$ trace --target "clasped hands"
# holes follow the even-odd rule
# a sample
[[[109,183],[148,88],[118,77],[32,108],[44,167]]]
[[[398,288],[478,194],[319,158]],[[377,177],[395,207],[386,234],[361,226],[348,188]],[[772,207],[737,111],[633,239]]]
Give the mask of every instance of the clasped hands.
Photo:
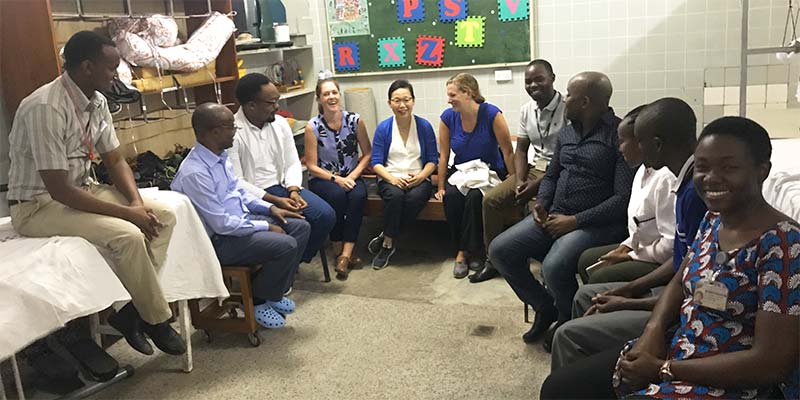
[[[577,229],[577,220],[575,216],[571,216],[560,214],[550,214],[538,203],[534,205],[533,216],[535,222],[544,228],[546,232],[556,239]]]
[[[348,192],[353,189],[356,185],[356,184],[355,180],[349,177],[344,177],[336,175],[334,175],[334,182],[347,192]]]
[[[303,199],[299,193],[299,191],[294,190],[289,193],[289,197],[280,197],[271,201],[276,205],[282,209],[294,212],[299,213],[308,206],[307,202]]]
[[[284,209],[278,206],[273,204],[269,209],[270,215],[276,218],[283,224],[287,224],[286,218],[293,218],[304,219],[303,215],[297,212],[289,210]],[[282,227],[274,224],[269,224],[270,231],[285,234],[286,232]]]
[[[393,175],[388,179],[389,183],[402,189],[410,189],[419,185],[427,178],[420,174],[407,174],[407,177],[397,177]]]
[[[650,334],[646,331],[638,340],[634,345],[632,349],[623,355],[618,364],[618,372],[622,382],[629,386],[630,389],[637,391],[647,387],[650,383],[657,383],[661,382],[659,374],[660,369],[666,358],[666,345],[663,337],[663,333],[654,333]]]
[[[129,212],[129,216],[126,219],[137,226],[144,234],[147,240],[151,240],[158,237],[160,229],[164,227],[155,214],[150,208],[146,208],[141,202],[132,202],[128,208]]]

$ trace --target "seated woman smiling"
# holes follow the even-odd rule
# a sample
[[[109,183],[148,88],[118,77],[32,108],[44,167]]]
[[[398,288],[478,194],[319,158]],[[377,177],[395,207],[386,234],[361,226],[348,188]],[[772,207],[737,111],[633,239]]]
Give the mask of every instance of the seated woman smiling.
[[[378,182],[379,193],[384,201],[384,231],[370,242],[368,248],[375,256],[371,265],[377,270],[385,268],[395,251],[394,241],[399,234],[403,225],[415,221],[416,217],[431,197],[432,185],[429,178],[436,168],[438,157],[435,134],[431,125],[427,120],[413,114],[415,96],[412,85],[406,80],[397,80],[390,85],[388,92],[388,104],[394,114],[380,123],[375,132],[371,162],[374,171],[380,178]]]
[[[626,344],[623,349],[612,349],[555,371],[543,384],[540,398],[602,398],[625,397],[648,398],[761,398],[781,395],[788,399],[800,398],[800,228],[796,221],[770,206],[763,197],[761,187],[770,170],[771,146],[767,132],[755,122],[741,117],[724,117],[711,123],[704,129],[695,152],[694,183],[709,210],[679,272],[662,293],[641,337]]]

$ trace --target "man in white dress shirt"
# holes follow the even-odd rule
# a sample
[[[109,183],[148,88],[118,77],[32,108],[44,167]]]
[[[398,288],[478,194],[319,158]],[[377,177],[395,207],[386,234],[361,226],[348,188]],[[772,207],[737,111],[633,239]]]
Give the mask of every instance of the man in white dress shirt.
[[[292,131],[285,118],[278,115],[280,94],[276,86],[265,76],[259,73],[252,73],[240,78],[236,88],[236,96],[241,106],[235,116],[237,130],[232,148],[227,151],[233,166],[234,173],[241,178],[243,187],[252,194],[283,209],[301,213],[311,226],[310,238],[300,261],[309,262],[322,246],[325,239],[335,224],[336,216],[332,206],[312,192],[302,188],[302,166],[296,149]]]

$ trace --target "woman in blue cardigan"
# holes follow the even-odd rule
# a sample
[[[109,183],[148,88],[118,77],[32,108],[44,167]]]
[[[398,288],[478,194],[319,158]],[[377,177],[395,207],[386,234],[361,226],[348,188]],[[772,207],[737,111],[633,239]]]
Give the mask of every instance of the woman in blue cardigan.
[[[435,171],[438,158],[436,140],[432,126],[427,120],[413,114],[414,94],[412,85],[406,80],[397,80],[390,85],[388,92],[388,103],[394,115],[381,122],[377,127],[374,135],[371,162],[374,171],[379,177],[378,183],[379,193],[384,201],[384,231],[369,242],[368,250],[375,255],[372,264],[374,269],[378,270],[386,267],[395,251],[394,239],[399,235],[403,223],[413,221],[431,197],[432,187],[429,177]]]

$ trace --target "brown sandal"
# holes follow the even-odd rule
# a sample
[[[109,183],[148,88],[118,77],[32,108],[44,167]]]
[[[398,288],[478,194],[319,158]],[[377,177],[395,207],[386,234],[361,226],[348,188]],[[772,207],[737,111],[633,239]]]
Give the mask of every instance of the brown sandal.
[[[355,256],[351,256],[349,260],[349,261],[348,265],[351,270],[354,269],[362,269],[362,264],[361,266],[362,261],[359,257]]]
[[[336,274],[336,278],[340,280],[347,280],[349,272],[348,269],[350,262],[350,258],[346,256],[338,256],[335,268]]]

